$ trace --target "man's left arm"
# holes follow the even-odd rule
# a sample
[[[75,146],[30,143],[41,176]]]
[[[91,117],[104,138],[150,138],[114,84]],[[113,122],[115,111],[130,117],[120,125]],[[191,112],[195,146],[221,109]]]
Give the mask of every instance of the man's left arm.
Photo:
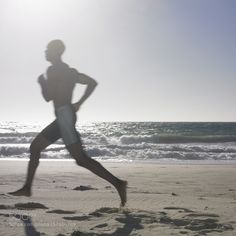
[[[87,86],[83,95],[79,100],[79,101],[73,104],[74,107],[76,111],[78,111],[80,107],[89,96],[91,95],[98,83],[94,79],[87,75],[82,73],[80,73],[74,69],[73,68],[72,74],[73,72],[76,83],[81,83],[79,84],[87,85]]]

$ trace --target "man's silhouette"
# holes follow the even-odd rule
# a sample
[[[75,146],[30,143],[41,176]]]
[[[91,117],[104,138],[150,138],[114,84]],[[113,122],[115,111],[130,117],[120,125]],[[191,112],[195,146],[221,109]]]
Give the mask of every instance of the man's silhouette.
[[[46,101],[53,101],[56,119],[41,132],[37,136],[30,145],[30,159],[28,167],[26,182],[22,188],[9,194],[17,196],[31,196],[31,192],[32,182],[37,168],[39,164],[40,153],[46,148],[60,138],[62,138],[65,144],[67,149],[78,165],[88,169],[95,174],[111,183],[118,191],[121,201],[121,205],[124,206],[126,202],[126,194],[127,182],[116,177],[107,170],[97,161],[89,157],[83,149],[79,134],[76,130],[75,126],[76,120],[76,113],[85,100],[89,97],[97,85],[96,81],[87,75],[80,73],[75,69],[71,68],[65,63],[63,62],[61,57],[65,49],[64,43],[60,40],[53,40],[48,44],[46,52],[46,60],[50,62],[52,65],[48,67],[46,76],[42,75],[39,76],[38,81],[41,87],[43,96]],[[87,87],[84,94],[77,103],[73,104],[71,103],[73,90],[76,84],[77,83],[87,85]]]

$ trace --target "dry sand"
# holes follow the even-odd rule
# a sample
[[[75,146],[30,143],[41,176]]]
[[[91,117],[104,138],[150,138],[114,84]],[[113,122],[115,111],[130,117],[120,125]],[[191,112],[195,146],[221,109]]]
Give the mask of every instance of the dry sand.
[[[75,165],[73,161],[41,161],[34,183],[32,197],[16,197],[5,194],[21,187],[25,178],[27,161],[1,161],[0,163],[0,235],[26,235],[30,236],[35,235],[85,235],[89,236],[96,235],[112,236],[141,235],[145,236],[158,235],[162,236],[171,235],[236,235],[236,165],[204,165],[196,164],[192,165],[180,164],[114,163],[103,163],[111,172],[129,182],[128,195],[128,204],[124,209],[119,209],[119,198],[114,188],[88,171]]]

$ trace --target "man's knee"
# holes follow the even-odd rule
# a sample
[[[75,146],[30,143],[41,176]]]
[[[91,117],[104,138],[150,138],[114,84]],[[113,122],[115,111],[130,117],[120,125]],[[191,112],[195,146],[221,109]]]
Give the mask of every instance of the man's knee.
[[[36,163],[34,164],[38,164],[39,163],[40,155],[41,151],[43,150],[41,145],[40,144],[37,140],[37,139],[33,141],[30,146],[30,161]]]
[[[31,155],[40,155],[41,151],[45,149],[46,147],[50,145],[49,141],[44,138],[40,133],[33,141],[30,146],[30,151]]]
[[[33,144],[31,144],[30,147],[30,160],[31,164],[35,165],[36,166],[40,165],[39,164],[40,154],[40,150]]]
[[[74,157],[76,162],[79,166],[85,167],[87,162],[86,158],[83,156],[82,155]]]
[[[77,143],[70,145],[66,147],[67,149],[71,155],[72,156],[75,158],[77,156],[84,156],[85,154],[85,153],[83,149],[82,145],[81,145]]]
[[[30,154],[33,155],[40,155],[41,150],[40,149],[37,145],[36,143],[35,145],[34,141],[32,144],[31,142],[30,149]]]
[[[77,144],[73,144],[69,146],[67,146],[67,149],[71,155],[75,160],[78,165],[85,167],[87,163],[89,158],[83,148],[81,144],[75,143]]]

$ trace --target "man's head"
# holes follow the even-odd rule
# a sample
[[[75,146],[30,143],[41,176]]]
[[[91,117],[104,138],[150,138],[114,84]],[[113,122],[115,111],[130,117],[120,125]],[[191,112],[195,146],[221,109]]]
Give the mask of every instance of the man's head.
[[[46,59],[51,62],[55,61],[61,58],[61,56],[65,50],[65,46],[63,42],[63,41],[56,39],[58,40],[53,40],[48,43],[47,48],[45,52],[46,56]]]

